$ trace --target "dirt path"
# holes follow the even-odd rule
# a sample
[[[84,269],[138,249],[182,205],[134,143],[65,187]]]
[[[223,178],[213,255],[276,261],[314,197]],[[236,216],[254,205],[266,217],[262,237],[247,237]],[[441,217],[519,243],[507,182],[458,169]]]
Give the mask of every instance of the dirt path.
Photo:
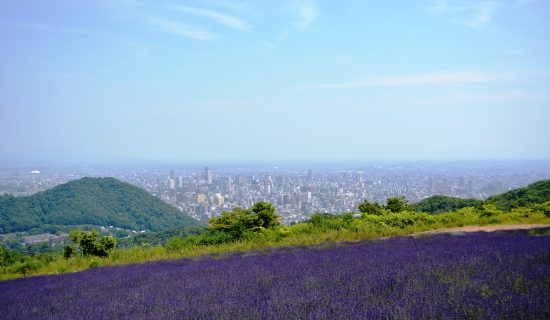
[[[419,235],[445,233],[460,234],[472,232],[489,232],[511,230],[526,230],[540,228],[550,228],[550,225],[546,224],[514,224],[512,225],[500,225],[478,226],[468,226],[452,228],[441,229],[429,231],[421,232],[413,234],[414,236]]]

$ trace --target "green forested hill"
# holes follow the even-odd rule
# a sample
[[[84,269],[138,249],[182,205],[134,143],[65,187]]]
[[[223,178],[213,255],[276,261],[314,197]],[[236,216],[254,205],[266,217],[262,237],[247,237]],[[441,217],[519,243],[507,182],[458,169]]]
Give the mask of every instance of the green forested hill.
[[[487,200],[493,202],[500,210],[508,210],[514,207],[519,207],[526,206],[533,203],[540,203],[550,201],[550,180],[542,180],[529,185],[526,187],[516,189],[497,195],[489,197]]]
[[[59,226],[82,225],[114,226],[134,230],[147,230],[158,231],[176,227],[198,225],[197,221],[188,216],[145,191],[132,185],[113,178],[83,178],[60,185],[48,190],[26,197],[0,196],[0,233],[5,233],[30,230],[48,225],[52,227]]]
[[[435,195],[437,196],[432,196],[413,204],[414,210],[421,212],[427,212],[436,214],[439,213],[455,211],[455,210],[466,207],[476,207],[482,204],[483,202],[482,200],[474,199],[465,199],[447,196],[439,195]]]
[[[414,209],[420,212],[437,213],[450,212],[465,207],[477,207],[488,201],[493,203],[501,210],[509,210],[514,207],[524,207],[534,203],[542,203],[550,200],[550,180],[542,180],[529,185],[525,187],[512,190],[498,195],[492,196],[484,201],[476,199],[465,199],[440,195],[432,196],[421,201],[413,204]]]

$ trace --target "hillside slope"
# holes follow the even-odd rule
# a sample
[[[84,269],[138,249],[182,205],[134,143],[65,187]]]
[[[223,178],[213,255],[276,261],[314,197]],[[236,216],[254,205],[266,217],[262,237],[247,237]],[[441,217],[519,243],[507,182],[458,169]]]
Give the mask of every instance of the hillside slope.
[[[497,195],[489,197],[487,200],[493,202],[500,210],[508,210],[514,207],[522,207],[534,203],[542,203],[550,200],[550,180],[542,180],[529,185],[525,187],[516,189]]]
[[[84,225],[113,226],[135,230],[150,230],[157,231],[182,226],[199,225],[197,221],[182,213],[178,209],[167,204],[143,190],[130,184],[111,178],[91,178],[87,177],[60,185],[48,190],[26,197],[0,196],[0,233],[25,231],[50,225],[54,230],[56,226]]]
[[[531,204],[542,203],[550,200],[550,180],[541,180],[525,187],[516,189],[497,195],[489,197],[486,201],[492,202],[501,210],[509,210],[514,207],[525,207]],[[465,199],[441,195],[437,195],[426,198],[412,205],[416,211],[438,214],[437,213],[449,212],[466,207],[480,207],[485,201],[474,199]]]
[[[450,212],[461,208],[468,207],[476,207],[480,206],[483,202],[482,200],[474,199],[464,199],[460,198],[441,195],[435,195],[422,200],[418,202],[413,204],[414,210],[421,212],[425,212],[437,214],[437,213]]]

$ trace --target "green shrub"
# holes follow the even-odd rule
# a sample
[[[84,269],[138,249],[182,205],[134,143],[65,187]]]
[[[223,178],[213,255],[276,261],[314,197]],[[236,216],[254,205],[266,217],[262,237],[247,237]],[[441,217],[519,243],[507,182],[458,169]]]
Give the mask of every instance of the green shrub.
[[[92,260],[89,264],[88,268],[90,269],[94,269],[100,267],[101,265],[99,261],[97,260]]]
[[[28,274],[30,272],[38,270],[42,265],[41,263],[33,258],[31,258],[23,262],[17,263],[19,264],[14,265],[14,270],[13,268],[14,273],[20,274],[24,276]]]
[[[86,232],[79,229],[71,230],[69,234],[72,241],[79,247],[82,254],[86,256],[91,255],[102,257],[108,256],[109,254],[116,245],[116,239],[111,236],[104,236],[98,239],[97,238],[99,234],[95,229],[89,232]]]
[[[391,214],[393,215],[388,215],[382,216],[382,220],[386,225],[397,228],[403,229],[414,224],[414,223],[413,219],[409,216],[401,214]]]
[[[5,266],[9,266],[15,263],[16,261],[16,253],[9,249],[4,247],[0,246],[0,266],[4,267]]]
[[[71,258],[74,254],[75,250],[74,250],[73,246],[69,245],[67,245],[64,247],[64,251],[63,255],[65,259]]]
[[[358,208],[362,214],[363,213],[371,215],[379,215],[383,214],[381,205],[375,202],[372,203],[365,199],[358,207]]]

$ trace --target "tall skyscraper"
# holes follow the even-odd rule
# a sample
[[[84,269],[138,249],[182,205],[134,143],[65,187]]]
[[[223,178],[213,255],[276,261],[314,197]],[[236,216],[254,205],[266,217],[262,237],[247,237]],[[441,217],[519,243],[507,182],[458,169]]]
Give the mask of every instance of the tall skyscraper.
[[[207,181],[207,184],[212,184],[212,173],[210,169],[210,167],[206,167],[205,170],[204,176],[206,181]]]
[[[311,170],[308,170],[307,181],[309,184],[313,183],[313,170],[309,169]]]

